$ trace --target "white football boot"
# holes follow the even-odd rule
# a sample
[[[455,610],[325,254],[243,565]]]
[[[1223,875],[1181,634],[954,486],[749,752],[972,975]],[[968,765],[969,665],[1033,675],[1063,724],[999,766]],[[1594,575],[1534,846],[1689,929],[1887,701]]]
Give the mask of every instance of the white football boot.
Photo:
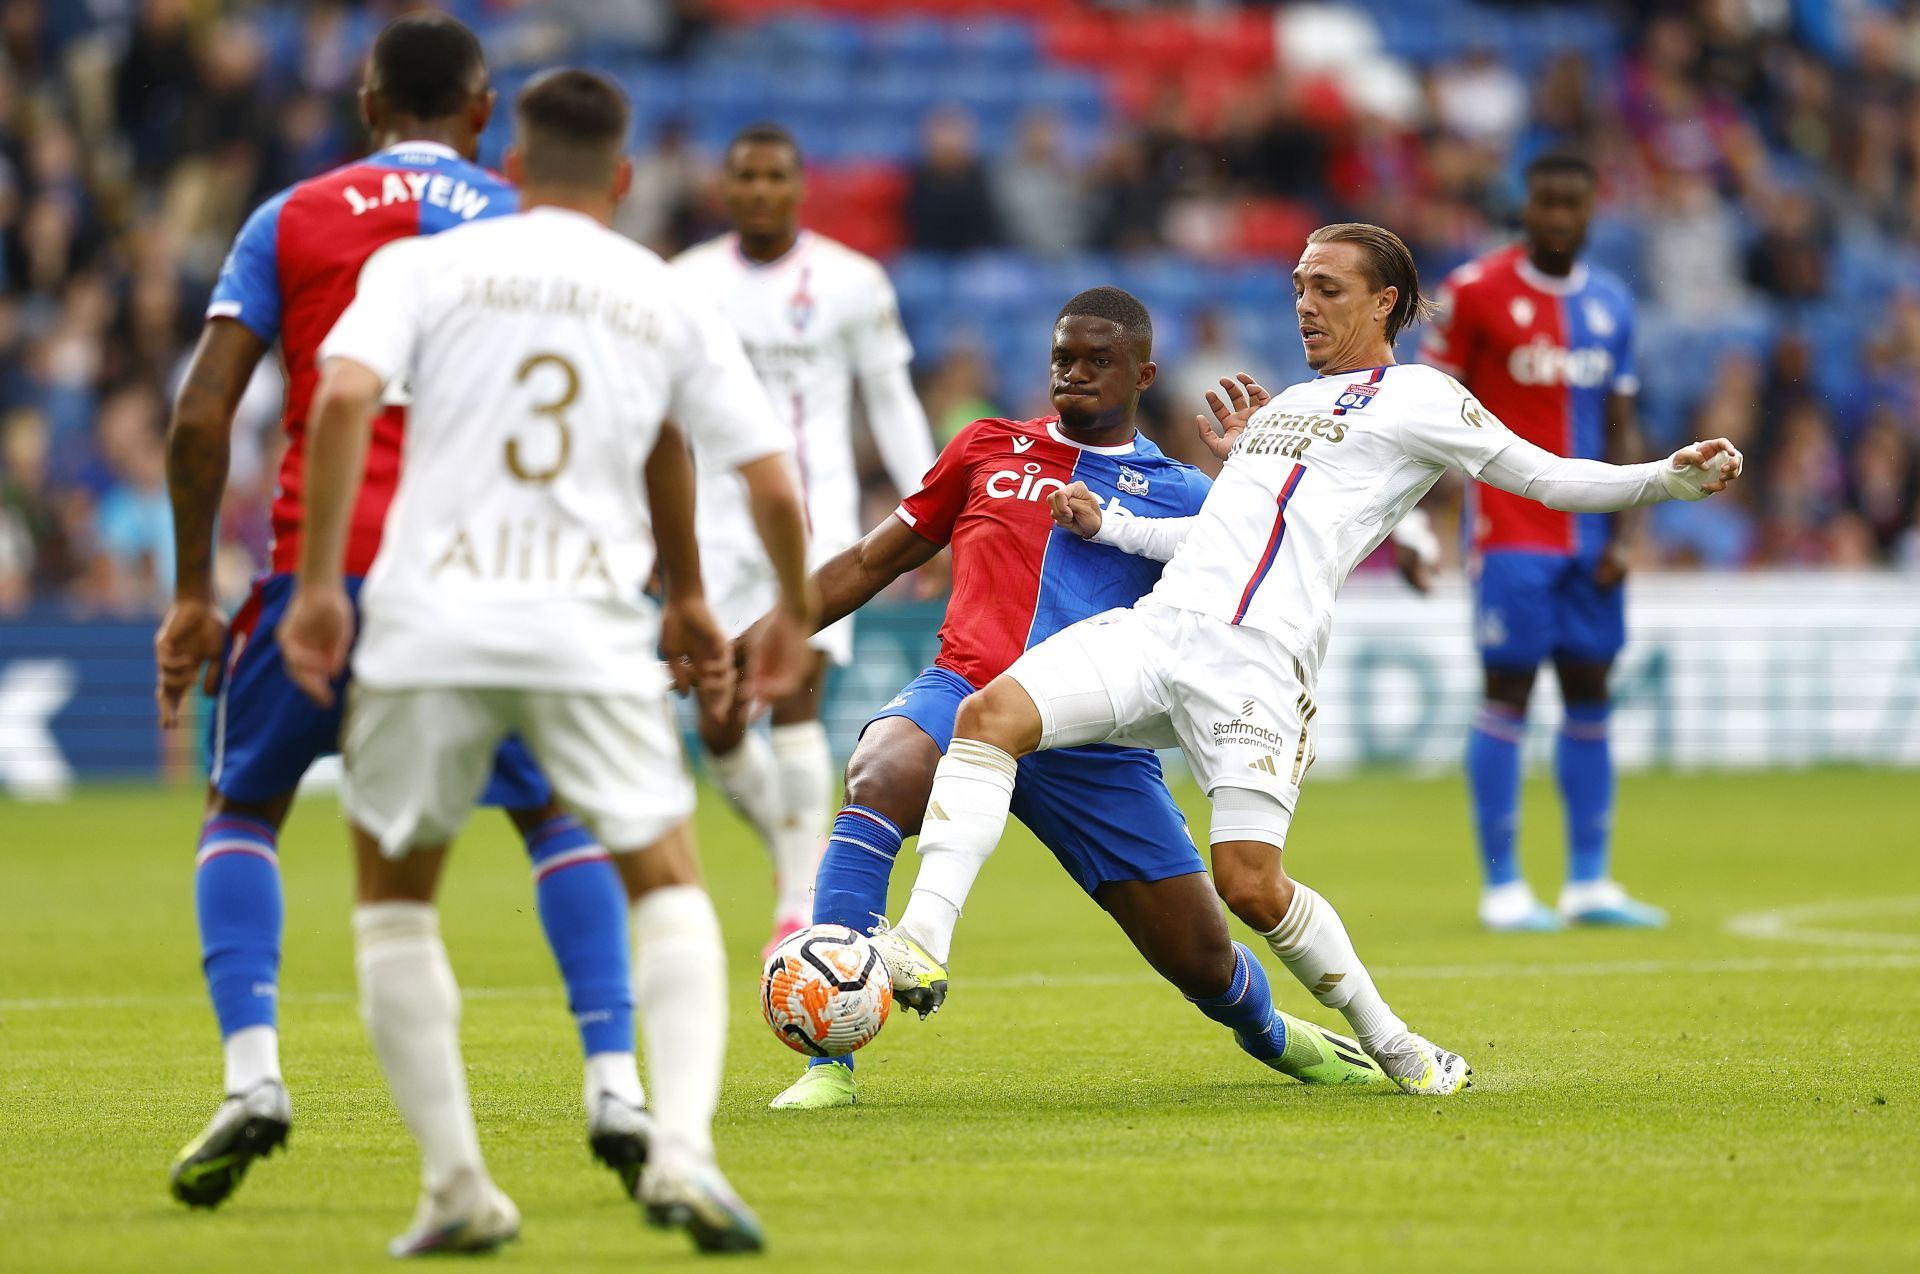
[[[1388,1077],[1406,1093],[1422,1096],[1446,1096],[1455,1094],[1471,1086],[1471,1068],[1462,1056],[1437,1047],[1416,1033],[1405,1032],[1377,1047],[1367,1047],[1366,1051],[1377,1062]]]
[[[519,1236],[521,1217],[514,1203],[480,1170],[468,1170],[457,1174],[439,1190],[423,1190],[410,1230],[388,1243],[389,1255],[399,1258],[446,1253],[480,1253],[493,1250]]]

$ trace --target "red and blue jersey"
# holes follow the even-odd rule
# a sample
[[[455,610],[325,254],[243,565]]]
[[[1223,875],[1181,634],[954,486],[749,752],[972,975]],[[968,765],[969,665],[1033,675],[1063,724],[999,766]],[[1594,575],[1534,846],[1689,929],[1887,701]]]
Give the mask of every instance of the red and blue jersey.
[[[1454,271],[1441,294],[1442,311],[1423,338],[1422,360],[1454,376],[1516,434],[1554,453],[1571,458],[1605,458],[1609,395],[1636,393],[1633,302],[1626,285],[1612,274],[1581,263],[1564,279],[1546,275],[1530,264],[1521,245],[1490,253]],[[1579,556],[1597,552],[1608,536],[1607,515],[1558,512],[1520,496],[1475,484],[1471,543],[1477,552],[1515,550]]]
[[[289,438],[272,512],[274,572],[292,571],[297,564],[304,489],[304,435],[307,415],[318,377],[317,349],[353,298],[362,266],[375,251],[392,241],[515,211],[518,192],[500,177],[435,142],[403,142],[361,160],[294,185],[262,204],[247,220],[230,251],[210,299],[207,316],[238,321],[267,343],[279,342],[286,383],[283,423]],[[350,524],[346,571],[363,576],[371,566],[398,477],[405,412],[396,405],[376,419],[362,484]]]
[[[1201,471],[1167,457],[1143,435],[1115,447],[1081,446],[1065,437],[1055,416],[1022,422],[988,418],[967,426],[944,449],[919,490],[904,500],[896,514],[925,539],[953,548],[953,583],[936,663],[982,688],[1030,647],[1077,620],[1138,601],[1157,583],[1163,564],[1088,541],[1053,524],[1047,493],[1083,481],[1110,513],[1179,518],[1198,512],[1211,483]]]

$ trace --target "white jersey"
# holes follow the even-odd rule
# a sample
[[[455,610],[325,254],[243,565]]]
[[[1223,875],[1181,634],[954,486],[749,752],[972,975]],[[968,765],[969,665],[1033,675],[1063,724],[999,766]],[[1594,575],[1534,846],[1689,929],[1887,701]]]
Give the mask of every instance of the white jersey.
[[[1287,388],[1253,416],[1148,600],[1267,632],[1303,664],[1310,677],[1317,671],[1330,637],[1336,595],[1353,568],[1370,554],[1449,467],[1474,476],[1517,439],[1458,382],[1429,366],[1404,364],[1322,377]]]
[[[853,543],[859,537],[859,482],[854,460],[851,419],[853,379],[903,371],[913,358],[890,283],[879,263],[828,238],[803,230],[793,248],[774,262],[758,263],[743,255],[731,233],[696,246],[673,259],[674,273],[719,307],[740,338],[773,406],[776,420],[790,436],[808,512],[815,563]],[[760,555],[738,481],[723,461],[696,447],[701,474],[698,520],[703,556]],[[915,486],[934,458],[923,419],[876,421],[876,428],[917,435],[923,458],[906,481]]]
[[[733,467],[783,450],[769,406],[731,329],[654,255],[577,212],[541,208],[388,245],[367,261],[355,299],[321,347],[319,358],[346,357],[412,389],[400,477],[380,549],[361,592],[362,631],[353,662],[357,679],[384,688],[448,686],[635,693],[659,686],[657,613],[642,593],[656,559],[643,471],[664,419],[672,418],[715,465]]]

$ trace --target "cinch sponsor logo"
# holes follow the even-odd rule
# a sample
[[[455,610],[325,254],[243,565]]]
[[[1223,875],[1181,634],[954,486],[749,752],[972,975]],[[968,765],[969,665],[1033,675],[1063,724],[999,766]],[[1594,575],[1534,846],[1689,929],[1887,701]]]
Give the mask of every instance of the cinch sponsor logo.
[[[996,499],[1014,499],[1033,502],[1043,501],[1051,490],[1064,490],[1067,484],[1059,479],[1039,477],[1044,467],[1036,462],[1029,462],[1019,471],[1008,469],[999,470],[990,475],[985,484],[986,495]]]
[[[1508,361],[1508,372],[1516,382],[1526,385],[1570,385],[1582,388],[1594,388],[1607,384],[1613,375],[1614,362],[1611,352],[1601,346],[1570,350],[1540,340],[1513,348]]]

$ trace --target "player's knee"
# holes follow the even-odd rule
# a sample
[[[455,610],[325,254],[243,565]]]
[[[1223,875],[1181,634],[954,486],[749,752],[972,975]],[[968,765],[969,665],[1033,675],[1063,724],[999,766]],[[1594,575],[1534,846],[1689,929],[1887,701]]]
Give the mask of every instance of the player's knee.
[[[886,749],[863,746],[857,749],[847,764],[844,778],[847,804],[871,809],[892,821],[906,837],[917,834],[932,776],[917,760]]]
[[[1261,934],[1269,933],[1282,922],[1292,901],[1293,883],[1281,867],[1278,847],[1262,842],[1224,842],[1213,845],[1214,880],[1217,893],[1230,912],[1243,923]]]
[[[990,744],[1015,756],[1027,755],[1037,749],[1040,741],[1041,723],[1038,711],[1024,689],[1008,678],[1000,677],[983,690],[966,697],[960,706],[955,720],[955,735]]]
[[[1528,704],[1535,673],[1533,669],[1512,669],[1488,668],[1485,677],[1485,697],[1490,701],[1524,714]]]
[[[722,756],[730,754],[742,744],[745,738],[747,723],[743,720],[709,715],[704,709],[699,716],[698,731],[703,746],[710,756]]]

